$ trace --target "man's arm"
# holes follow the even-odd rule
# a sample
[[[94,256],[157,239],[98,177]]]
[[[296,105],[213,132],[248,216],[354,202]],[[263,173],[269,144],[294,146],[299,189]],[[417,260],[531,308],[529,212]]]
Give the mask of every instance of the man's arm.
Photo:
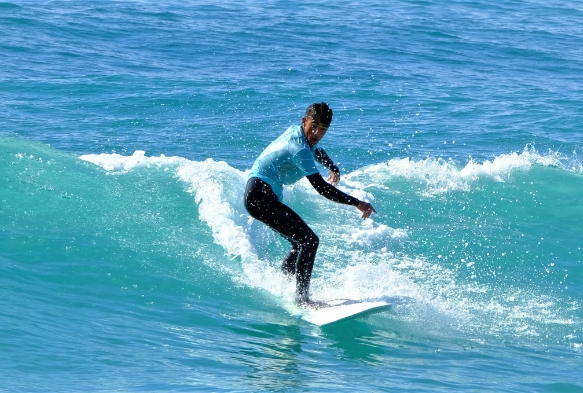
[[[325,181],[319,173],[307,176],[307,178],[319,194],[335,202],[354,206],[363,213],[362,218],[365,219],[369,217],[372,213],[376,211],[371,204],[357,199],[339,190]]]
[[[332,160],[322,148],[317,147],[314,152],[315,157],[316,161],[323,165],[325,167],[329,169],[328,173],[330,176],[328,179],[329,182],[334,185],[337,185],[340,179],[340,171],[338,167],[334,163]]]

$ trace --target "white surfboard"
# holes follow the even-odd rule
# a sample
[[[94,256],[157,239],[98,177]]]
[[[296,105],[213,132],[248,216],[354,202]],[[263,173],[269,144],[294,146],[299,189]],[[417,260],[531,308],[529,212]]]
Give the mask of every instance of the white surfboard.
[[[318,308],[314,307],[293,305],[286,307],[291,314],[297,316],[310,323],[320,326],[327,325],[347,319],[360,317],[385,310],[389,308],[391,304],[383,300],[367,301],[359,301],[343,299],[325,302],[326,306]]]

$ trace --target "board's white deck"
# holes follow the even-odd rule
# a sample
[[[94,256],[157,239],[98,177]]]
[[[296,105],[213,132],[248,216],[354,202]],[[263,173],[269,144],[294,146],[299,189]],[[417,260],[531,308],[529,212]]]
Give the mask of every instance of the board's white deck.
[[[299,316],[306,321],[319,326],[325,325],[345,319],[358,316],[365,313],[378,312],[389,307],[391,305],[385,301],[362,301],[339,300],[327,302],[331,307],[316,308],[292,306],[287,309],[291,314]]]

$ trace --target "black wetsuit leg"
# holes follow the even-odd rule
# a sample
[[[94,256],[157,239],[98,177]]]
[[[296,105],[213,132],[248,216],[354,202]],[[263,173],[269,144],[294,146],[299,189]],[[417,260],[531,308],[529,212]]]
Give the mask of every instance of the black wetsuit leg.
[[[292,247],[284,259],[281,268],[282,272],[287,275],[295,275],[296,271],[296,267],[298,255],[298,246],[296,242],[292,242]]]
[[[245,207],[251,216],[263,222],[291,243],[292,247],[285,258],[282,265],[282,272],[289,274],[296,274],[296,293],[300,301],[307,301],[310,280],[313,266],[319,242],[319,238],[300,217],[292,209],[280,202],[269,185],[258,178],[250,178],[247,184],[244,199]]]

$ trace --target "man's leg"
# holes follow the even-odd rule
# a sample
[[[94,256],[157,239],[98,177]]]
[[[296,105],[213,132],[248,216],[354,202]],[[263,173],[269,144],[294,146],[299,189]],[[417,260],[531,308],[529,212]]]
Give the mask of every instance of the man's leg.
[[[286,239],[292,244],[292,248],[284,260],[282,267],[283,272],[296,273],[296,294],[300,302],[308,302],[309,285],[313,266],[319,242],[319,238],[300,217],[291,209],[279,201],[269,185],[259,179],[253,178],[248,181],[245,197],[245,206],[250,214],[255,218],[263,222]]]
[[[296,271],[296,267],[298,256],[298,250],[299,246],[293,243],[292,242],[292,247],[284,259],[281,267],[281,271],[285,274],[291,276],[295,275]]]

